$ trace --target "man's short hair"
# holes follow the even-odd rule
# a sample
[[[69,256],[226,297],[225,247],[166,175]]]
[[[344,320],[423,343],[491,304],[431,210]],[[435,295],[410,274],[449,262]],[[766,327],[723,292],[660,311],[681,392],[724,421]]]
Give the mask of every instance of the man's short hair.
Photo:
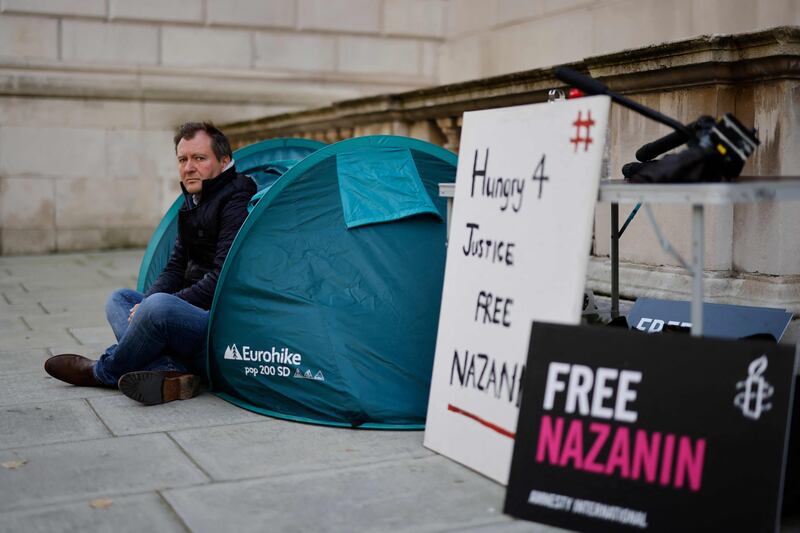
[[[216,127],[212,122],[187,122],[178,127],[174,137],[174,141],[176,152],[178,144],[182,139],[189,140],[193,138],[198,131],[204,131],[211,139],[211,148],[218,160],[222,160],[225,156],[232,158],[232,152],[229,141],[223,132]]]

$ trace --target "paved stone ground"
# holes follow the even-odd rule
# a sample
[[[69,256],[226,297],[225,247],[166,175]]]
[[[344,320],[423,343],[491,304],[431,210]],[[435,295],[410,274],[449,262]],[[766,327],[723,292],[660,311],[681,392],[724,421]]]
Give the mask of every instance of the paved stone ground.
[[[93,357],[114,340],[103,313],[104,302],[113,288],[134,287],[142,251],[0,258],[0,465],[0,532],[39,531],[195,531],[199,532],[242,531],[557,531],[552,528],[513,520],[502,514],[503,487],[422,447],[423,432],[385,432],[332,429],[277,420],[250,413],[206,393],[190,401],[145,407],[112,390],[74,387],[48,377],[41,367],[46,358],[57,353],[79,353]]]
[[[493,482],[422,447],[423,432],[379,432],[326,428],[277,420],[249,413],[208,394],[189,401],[145,408],[114,390],[72,387],[50,378],[42,369],[43,360],[56,353],[80,353],[94,357],[114,339],[102,313],[106,297],[115,287],[134,286],[142,251],[0,258],[0,532],[57,531],[198,531],[331,531],[336,532],[389,531],[556,532],[554,528],[510,519],[501,512],[505,490]]]

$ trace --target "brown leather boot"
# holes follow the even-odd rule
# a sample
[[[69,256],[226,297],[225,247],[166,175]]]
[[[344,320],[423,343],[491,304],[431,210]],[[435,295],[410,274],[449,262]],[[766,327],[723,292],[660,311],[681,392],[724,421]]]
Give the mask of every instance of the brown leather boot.
[[[51,376],[64,382],[78,386],[88,386],[101,387],[106,386],[95,378],[93,371],[93,367],[94,361],[80,355],[72,354],[60,354],[49,358],[44,365],[45,371]]]
[[[118,381],[118,386],[121,392],[130,398],[148,405],[155,405],[177,400],[184,400],[192,398],[198,394],[201,384],[201,378],[196,375],[174,371],[138,371],[124,374]]]

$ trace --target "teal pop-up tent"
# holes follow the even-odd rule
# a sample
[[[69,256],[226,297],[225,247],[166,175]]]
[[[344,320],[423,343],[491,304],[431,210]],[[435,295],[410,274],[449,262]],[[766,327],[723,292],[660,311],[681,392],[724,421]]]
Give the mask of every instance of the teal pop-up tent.
[[[434,352],[444,268],[446,229],[446,202],[438,196],[438,183],[455,181],[456,155],[424,141],[392,136],[373,136],[347,140],[322,148],[295,165],[269,189],[248,217],[233,244],[219,278],[209,321],[208,368],[212,390],[228,401],[255,412],[305,422],[365,428],[423,428]]]
[[[299,138],[278,138],[259,142],[236,150],[233,154],[238,172],[251,176],[256,183],[259,191],[270,186],[279,177],[296,163],[315,151],[326,145],[322,142]]]
[[[316,141],[297,138],[278,138],[263,141],[241,148],[233,153],[237,171],[251,176],[260,190],[266,188],[295,163],[326,144]],[[183,198],[181,194],[173,203],[161,220],[150,239],[140,266],[137,288],[139,292],[145,292],[161,273],[169,259],[177,234],[178,212],[183,202]]]

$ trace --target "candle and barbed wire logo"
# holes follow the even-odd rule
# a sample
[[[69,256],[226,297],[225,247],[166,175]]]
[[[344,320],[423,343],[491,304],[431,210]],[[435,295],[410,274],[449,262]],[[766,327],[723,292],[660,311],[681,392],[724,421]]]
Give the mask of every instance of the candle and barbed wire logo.
[[[736,389],[744,389],[736,395],[734,399],[734,405],[741,410],[744,416],[758,421],[763,412],[770,410],[773,405],[766,400],[772,397],[775,388],[765,380],[763,375],[768,365],[768,361],[766,355],[762,355],[749,364],[747,378],[743,381],[736,382]]]

